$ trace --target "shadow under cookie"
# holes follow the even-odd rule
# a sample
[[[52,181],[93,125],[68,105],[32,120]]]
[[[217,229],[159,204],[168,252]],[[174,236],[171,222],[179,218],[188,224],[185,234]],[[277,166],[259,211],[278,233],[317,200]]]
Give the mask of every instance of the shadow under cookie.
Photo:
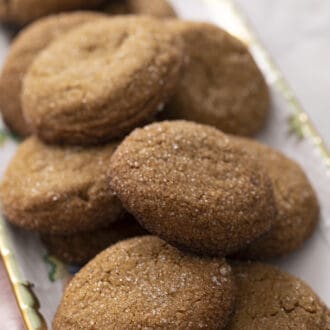
[[[107,4],[104,9],[107,13],[115,15],[131,14],[138,15],[147,15],[154,16],[160,18],[176,17],[175,11],[167,0],[155,0],[149,1],[151,0],[113,0]]]
[[[50,254],[64,262],[69,264],[80,265],[84,264],[96,256],[100,252],[110,246],[122,240],[147,234],[147,233],[132,216],[126,214],[114,223],[107,227],[83,233],[77,233],[73,235],[69,235],[65,236],[61,235],[47,235],[45,234],[41,235],[41,239]]]

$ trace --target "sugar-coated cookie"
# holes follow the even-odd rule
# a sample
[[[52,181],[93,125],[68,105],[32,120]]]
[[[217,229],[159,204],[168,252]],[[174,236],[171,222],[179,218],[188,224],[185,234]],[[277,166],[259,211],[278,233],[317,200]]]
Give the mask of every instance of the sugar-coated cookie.
[[[228,133],[240,135],[253,135],[261,129],[265,122],[269,106],[269,99],[268,88],[262,74],[253,59],[246,46],[240,41],[222,29],[214,25],[206,23],[188,22],[173,20],[168,23],[169,29],[174,31],[183,38],[186,50],[186,58],[183,77],[175,94],[162,114],[162,118],[184,119],[214,126]]]
[[[128,136],[117,149],[111,160],[110,168],[111,186],[123,204],[146,229],[174,245],[201,253],[222,256],[234,251],[252,241],[269,230],[276,213],[271,183],[270,179],[253,158],[249,156],[227,136],[213,127],[182,121],[164,122],[149,125],[141,129],[137,129]]]
[[[24,137],[32,133],[23,116],[21,104],[21,99],[22,81],[29,67],[37,55],[54,40],[70,30],[82,24],[105,16],[100,14],[91,12],[75,12],[70,13],[54,15],[41,19],[30,25],[19,33],[13,42],[10,48],[9,53],[3,66],[0,78],[0,108],[4,121],[11,130],[18,135]]]
[[[53,323],[53,330],[72,329],[191,329],[205,328],[212,329],[223,329],[228,321],[232,311],[235,292],[230,267],[224,259],[206,258],[185,254],[156,237],[149,236],[120,242],[104,251],[86,265],[72,280],[67,287]]]
[[[116,147],[115,143],[101,147],[87,148],[50,146],[43,143],[35,137],[31,137],[22,143],[10,163],[0,187],[1,202],[4,214],[9,221],[23,228],[51,234],[66,234],[92,230],[100,227],[104,227],[117,220],[124,213],[120,202],[111,190],[109,185],[108,170],[110,159]]]
[[[88,145],[104,142],[124,135],[134,128],[144,123],[158,110],[174,91],[181,72],[182,57],[183,57],[181,40],[167,30],[156,18],[132,17],[109,18],[85,24],[53,43],[36,58],[25,77],[22,98],[24,113],[34,132],[47,142]]]
[[[327,329],[327,308],[313,290],[303,282],[295,277],[272,266],[259,263],[243,263],[232,265],[237,287],[237,293],[234,314],[226,329],[229,330],[252,330],[295,329],[322,330]]]
[[[233,137],[237,142],[243,148],[258,160],[267,172],[273,183],[273,188],[277,211],[276,218],[270,231],[261,238],[253,242],[248,246],[239,251],[237,256],[241,258],[254,259],[264,259],[278,257],[285,255],[299,248],[303,243],[314,231],[319,219],[320,212],[317,197],[306,175],[300,166],[294,161],[288,158],[282,153],[253,140]]]

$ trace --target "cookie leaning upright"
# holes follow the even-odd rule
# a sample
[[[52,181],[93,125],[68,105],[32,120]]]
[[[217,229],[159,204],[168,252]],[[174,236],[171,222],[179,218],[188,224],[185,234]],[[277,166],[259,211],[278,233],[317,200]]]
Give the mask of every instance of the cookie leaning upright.
[[[240,41],[222,29],[212,24],[172,20],[167,23],[170,30],[183,37],[187,56],[184,68],[184,73],[176,92],[162,115],[165,118],[184,119],[214,126],[227,133],[242,135],[255,135],[264,125],[270,106],[268,88],[262,74],[246,46]]]
[[[71,281],[66,289],[53,323],[53,330],[72,329],[190,329],[206,328],[211,329],[223,329],[228,321],[233,308],[235,289],[230,267],[223,258],[203,258],[183,253],[156,237],[146,236],[120,242],[101,253],[84,267]]]
[[[183,53],[181,40],[173,34],[158,20],[145,17],[119,17],[100,20],[77,28],[53,43],[36,58],[25,78],[23,87],[22,100],[24,113],[34,132],[47,142],[87,145],[101,143],[124,135],[134,128],[146,122],[163,104],[173,93],[180,75]]]
[[[165,240],[179,247],[211,255],[225,255],[238,249],[268,231],[275,216],[275,207],[271,183],[269,178],[255,160],[251,158],[226,135],[212,127],[183,121],[172,121],[152,124],[141,129],[137,129],[128,136],[116,150],[111,160],[110,169],[111,186],[124,205],[148,231],[158,235]]]
[[[312,186],[303,170],[296,162],[290,159],[280,152],[251,139],[233,137],[233,139],[264,167],[273,183],[273,188],[277,211],[276,218],[270,231],[261,238],[253,242],[237,253],[237,257],[247,259],[254,259],[258,260],[283,256],[299,248],[304,242],[314,231],[319,220],[320,210],[316,194]]]
[[[116,146],[114,143],[102,147],[88,148],[82,148],[50,146],[43,143],[33,136],[22,143],[18,148],[16,154],[11,161],[3,178],[0,188],[0,194],[3,213],[9,221],[23,228],[51,234],[66,234],[86,231],[108,226],[112,222],[117,221],[124,211],[120,202],[110,189],[107,175],[109,162]]]
[[[259,263],[239,263],[232,265],[237,287],[237,293],[235,305],[235,312],[226,329],[229,330],[251,330],[260,329],[264,330],[283,329],[306,329],[321,330],[328,329],[327,308],[317,295],[313,291],[309,286],[299,279],[272,266]]]
[[[54,40],[70,30],[81,24],[106,16],[99,13],[87,12],[75,12],[50,16],[39,20],[29,26],[20,32],[13,42],[10,48],[9,53],[3,66],[0,78],[0,110],[5,122],[13,132],[21,136],[28,136],[31,132],[23,116],[21,104],[21,99],[22,81],[29,67],[37,55]]]
[[[23,25],[44,16],[57,13],[64,11],[86,9],[91,9],[99,7],[105,0],[8,0],[2,0],[0,3],[0,21],[19,25]]]

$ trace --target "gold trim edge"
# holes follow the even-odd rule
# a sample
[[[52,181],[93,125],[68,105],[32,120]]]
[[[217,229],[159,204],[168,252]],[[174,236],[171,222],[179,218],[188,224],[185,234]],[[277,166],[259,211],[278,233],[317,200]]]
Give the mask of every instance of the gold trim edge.
[[[47,329],[45,319],[39,311],[39,303],[32,289],[31,284],[24,280],[16,259],[13,248],[8,238],[9,237],[6,222],[0,215],[0,252],[7,274],[9,278],[18,307],[22,317],[25,328],[29,330],[42,330]]]

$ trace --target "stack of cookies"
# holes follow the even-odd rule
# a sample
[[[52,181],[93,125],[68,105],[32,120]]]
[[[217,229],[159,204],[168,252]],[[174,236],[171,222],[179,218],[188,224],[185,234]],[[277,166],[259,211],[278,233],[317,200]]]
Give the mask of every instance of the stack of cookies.
[[[195,329],[199,328],[220,329],[324,329],[329,326],[329,311],[309,287],[296,278],[268,265],[243,260],[262,260],[283,256],[299,248],[315,229],[319,215],[318,201],[312,186],[300,166],[281,153],[248,138],[264,128],[269,106],[269,94],[264,78],[244,44],[223,30],[210,24],[142,16],[111,16],[90,12],[73,12],[43,18],[24,29],[14,41],[0,78],[0,105],[4,120],[15,133],[28,138],[20,145],[5,174],[0,191],[2,210],[8,221],[20,227],[38,232],[49,251],[63,261],[81,265],[92,259],[74,278],[68,286],[53,323],[54,329]],[[143,0],[120,3],[130,12],[143,13]]]

